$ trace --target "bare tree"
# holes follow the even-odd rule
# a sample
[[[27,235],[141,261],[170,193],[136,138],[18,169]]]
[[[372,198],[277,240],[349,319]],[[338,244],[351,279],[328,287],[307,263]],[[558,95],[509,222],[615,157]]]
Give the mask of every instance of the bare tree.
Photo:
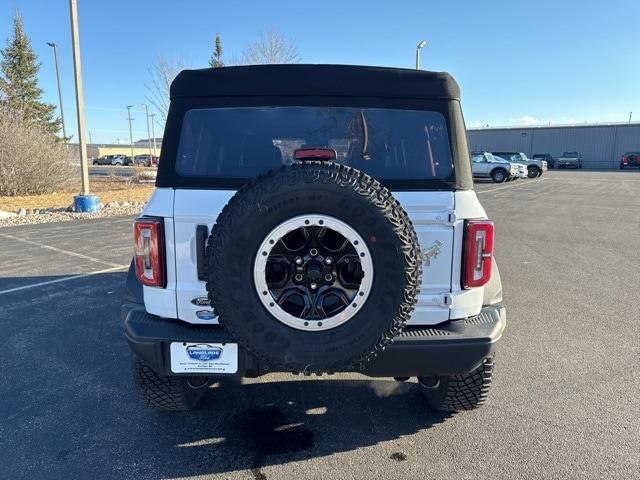
[[[147,100],[156,108],[163,120],[166,120],[168,112],[170,97],[170,87],[172,82],[180,71],[186,68],[185,62],[180,59],[168,59],[162,56],[158,58],[156,65],[150,70],[150,83],[146,84],[147,92]]]
[[[250,44],[244,49],[240,58],[239,64],[251,65],[260,64],[273,64],[300,63],[301,57],[298,46],[282,33],[282,32],[275,30],[271,30],[261,34],[256,41]]]
[[[222,47],[219,35],[216,36],[215,49],[211,62],[211,66],[299,63],[301,58],[298,46],[281,32],[276,30],[270,30],[259,35],[257,39],[243,50],[239,58],[234,55],[231,63],[222,63]],[[167,118],[170,98],[170,85],[179,72],[187,67],[184,61],[180,59],[170,59],[160,56],[150,71],[150,82],[146,85],[147,91],[147,100],[156,108],[163,120]]]
[[[34,123],[27,120],[7,109],[0,109],[0,196],[11,196],[50,193],[59,188],[68,186],[73,178],[77,168],[77,162],[74,163],[71,152],[63,143],[58,141],[45,126]]]

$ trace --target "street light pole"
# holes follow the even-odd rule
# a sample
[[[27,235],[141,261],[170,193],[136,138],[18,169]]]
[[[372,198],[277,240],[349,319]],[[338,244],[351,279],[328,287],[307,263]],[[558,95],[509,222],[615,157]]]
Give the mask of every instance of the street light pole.
[[[129,105],[127,106],[126,106],[128,113],[128,118],[129,128],[130,138],[131,158],[133,162],[134,152],[133,140],[132,131],[132,126],[131,109],[134,105]]]
[[[149,154],[152,155],[151,139],[150,135],[151,135],[150,131],[149,118],[148,106],[145,104],[143,104],[145,108],[146,117],[147,129],[147,137],[148,142]],[[150,158],[150,167],[152,162]]]
[[[420,69],[420,50],[426,46],[428,42],[424,41],[424,40],[417,44],[416,51],[415,67],[417,71],[418,70]]]
[[[70,17],[72,40],[72,46],[74,66],[74,76],[76,91],[76,100],[79,148],[81,171],[81,195],[85,196],[89,195],[89,186],[85,131],[84,103],[82,81],[81,63],[79,39],[79,34],[77,14],[77,0],[70,0]]]
[[[156,156],[156,141],[155,132],[154,121],[155,113],[153,113],[148,116],[151,118],[151,127],[153,143],[153,155]]]
[[[53,48],[54,55],[54,59],[56,74],[58,91],[59,99],[59,104],[62,127],[63,136],[64,142],[67,139],[65,121],[64,119],[63,102],[59,70],[57,51],[57,44],[54,42],[47,42],[47,45]]]

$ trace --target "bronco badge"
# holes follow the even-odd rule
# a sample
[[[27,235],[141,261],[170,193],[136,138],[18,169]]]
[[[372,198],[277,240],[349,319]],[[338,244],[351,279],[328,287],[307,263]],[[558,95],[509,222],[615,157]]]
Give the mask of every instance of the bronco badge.
[[[437,239],[434,244],[430,248],[423,250],[421,255],[423,263],[427,266],[431,266],[430,265],[431,260],[437,257],[441,250],[443,242]]]

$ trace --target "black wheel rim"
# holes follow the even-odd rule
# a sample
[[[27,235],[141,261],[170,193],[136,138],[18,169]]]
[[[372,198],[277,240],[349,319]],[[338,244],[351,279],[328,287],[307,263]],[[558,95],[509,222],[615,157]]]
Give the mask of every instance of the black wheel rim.
[[[363,277],[360,259],[353,245],[340,233],[325,227],[318,226],[299,227],[284,236],[274,245],[268,256],[265,274],[269,292],[278,305],[289,314],[306,321],[317,321],[331,317],[344,311],[356,299]]]

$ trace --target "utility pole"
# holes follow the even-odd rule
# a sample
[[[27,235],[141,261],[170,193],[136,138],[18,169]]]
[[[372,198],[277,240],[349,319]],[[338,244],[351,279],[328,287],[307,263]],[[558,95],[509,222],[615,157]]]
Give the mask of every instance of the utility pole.
[[[151,127],[153,142],[153,155],[156,156],[156,139],[155,134],[154,121],[155,113],[153,113],[148,116],[151,118]]]
[[[74,66],[74,76],[76,91],[76,100],[79,147],[81,174],[81,196],[89,196],[89,186],[85,130],[84,104],[82,80],[79,34],[77,12],[77,0],[70,0],[70,17],[72,41],[72,46]]]
[[[133,140],[132,131],[132,126],[131,109],[134,105],[129,105],[127,106],[126,106],[128,113],[128,118],[129,128],[130,138],[131,158],[133,162],[134,152]]]
[[[62,95],[60,78],[58,61],[57,50],[57,44],[53,42],[47,42],[47,45],[53,48],[54,55],[54,59],[56,74],[58,91],[59,99],[59,104],[62,127],[63,138],[65,142],[67,138],[63,107],[63,100]]]
[[[631,123],[632,119],[632,112],[633,114],[632,110],[629,115],[629,121],[627,122]]]
[[[154,155],[152,153],[150,132],[149,117],[148,106],[145,104],[143,104],[145,108],[146,117],[147,129],[147,136],[149,152],[150,155]],[[151,158],[150,160],[150,167],[151,165]]]
[[[426,46],[427,42],[423,39],[416,47],[416,53],[415,66],[416,70],[420,70],[420,50]]]

